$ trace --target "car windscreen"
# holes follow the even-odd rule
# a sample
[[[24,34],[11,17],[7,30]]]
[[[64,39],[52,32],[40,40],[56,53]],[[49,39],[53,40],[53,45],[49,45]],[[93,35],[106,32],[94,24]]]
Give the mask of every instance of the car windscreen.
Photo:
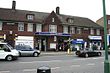
[[[8,47],[10,48],[8,49],[14,49],[11,45],[7,44],[5,45]]]

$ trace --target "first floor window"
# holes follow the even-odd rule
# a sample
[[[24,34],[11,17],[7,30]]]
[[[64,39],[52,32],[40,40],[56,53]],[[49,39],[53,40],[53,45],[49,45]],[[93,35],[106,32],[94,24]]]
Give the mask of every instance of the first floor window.
[[[100,35],[100,29],[97,29],[96,32],[97,35]]]
[[[75,27],[72,27],[71,25],[70,30],[70,34],[75,34]]]
[[[2,25],[3,25],[1,21],[0,22],[0,30],[2,30]]]
[[[24,31],[24,23],[23,22],[19,22],[18,25],[18,31]]]
[[[81,34],[81,28],[77,28],[77,34]]]
[[[108,20],[108,24],[110,24],[110,20]]]
[[[110,34],[110,29],[108,29],[108,34]]]
[[[68,33],[68,26],[63,26],[63,33]]]
[[[42,32],[42,24],[36,24],[36,32]]]
[[[57,25],[49,25],[49,32],[56,33],[57,31]]]
[[[27,26],[28,29],[26,30],[32,32],[33,30],[33,23],[28,23],[28,28]]]
[[[93,35],[94,33],[94,29],[92,27],[90,30],[90,34]]]

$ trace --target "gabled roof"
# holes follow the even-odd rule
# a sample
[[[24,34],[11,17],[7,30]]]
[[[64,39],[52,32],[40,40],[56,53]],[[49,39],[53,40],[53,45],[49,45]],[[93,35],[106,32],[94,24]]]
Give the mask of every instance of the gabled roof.
[[[13,21],[19,21],[17,22],[21,21],[34,22],[44,23],[42,22],[48,17],[50,13],[40,12],[31,11],[25,10],[20,10],[16,9],[16,10],[4,8],[0,8],[0,20]],[[71,25],[85,27],[102,28],[101,27],[101,26],[96,24],[96,23],[91,20],[87,18],[74,16],[67,15],[61,14],[57,15],[59,14],[56,14],[62,23],[61,24]],[[26,15],[29,14],[33,14],[35,18],[34,19],[33,21],[27,20]],[[68,18],[72,18],[74,22],[73,23],[69,23],[67,20]]]

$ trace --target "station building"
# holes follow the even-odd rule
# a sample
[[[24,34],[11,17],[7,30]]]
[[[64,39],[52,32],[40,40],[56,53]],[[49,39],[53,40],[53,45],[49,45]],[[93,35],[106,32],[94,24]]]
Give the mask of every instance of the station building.
[[[53,11],[49,13],[43,12],[30,11],[26,10],[22,10],[16,9],[16,1],[13,1],[12,4],[12,8],[0,8],[0,40],[4,40],[10,44],[14,47],[16,45],[22,44],[31,45],[29,46],[42,50],[40,51],[45,51],[58,50],[59,46],[63,46],[63,48],[63,49],[60,50],[67,50],[67,48],[64,48],[64,43],[72,39],[75,40],[73,44],[76,45],[73,47],[81,48],[79,47],[83,48],[86,46],[91,46],[92,44],[96,44],[100,46],[101,46],[102,40],[103,31],[103,27],[97,24],[91,20],[87,18],[83,17],[74,16],[62,14],[60,12],[60,7],[56,7],[56,11]],[[78,41],[83,41],[86,43],[78,43]],[[79,45],[82,44],[82,46]]]

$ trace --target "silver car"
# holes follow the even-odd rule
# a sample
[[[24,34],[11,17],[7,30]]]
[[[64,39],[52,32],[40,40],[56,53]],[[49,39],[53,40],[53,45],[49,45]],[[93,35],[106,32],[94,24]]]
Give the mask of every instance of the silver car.
[[[32,46],[26,45],[17,45],[15,46],[16,50],[18,50],[20,56],[31,56],[38,57],[40,54],[40,50],[39,50],[32,48],[30,47]]]

